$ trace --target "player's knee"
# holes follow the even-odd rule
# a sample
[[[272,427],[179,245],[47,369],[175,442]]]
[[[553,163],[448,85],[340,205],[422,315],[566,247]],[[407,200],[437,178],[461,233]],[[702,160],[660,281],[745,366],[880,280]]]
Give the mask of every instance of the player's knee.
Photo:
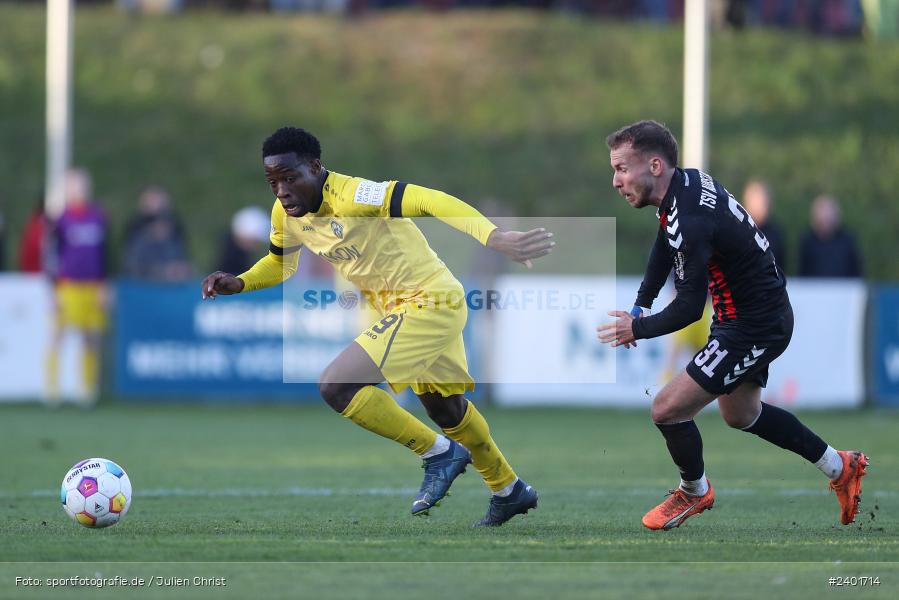
[[[657,424],[662,423],[666,423],[671,422],[673,418],[671,413],[666,407],[662,406],[653,405],[651,412],[651,418],[653,422]]]
[[[443,429],[455,427],[461,422],[465,414],[467,407],[467,401],[464,397],[456,395],[444,398],[442,402],[434,402],[426,404],[425,407],[431,420]]]
[[[335,381],[331,378],[327,377],[327,373],[324,373],[319,383],[319,392],[321,396],[329,406],[337,412],[342,413],[347,407],[351,401],[353,395],[350,391],[350,385],[339,381]]]
[[[691,415],[675,402],[670,400],[660,402],[658,401],[652,403],[652,422],[657,424],[662,423],[679,423],[682,421],[688,421],[693,418]]]
[[[752,424],[756,415],[742,411],[721,410],[721,414],[722,418],[729,427],[737,429],[744,429]]]
[[[651,410],[651,418],[654,423],[672,423],[681,420],[681,415],[676,409],[676,404],[671,397],[663,392],[661,392],[656,397],[653,402]]]
[[[426,407],[426,410],[430,419],[436,424],[444,430],[453,426],[452,418],[449,412],[443,407],[435,407]]]

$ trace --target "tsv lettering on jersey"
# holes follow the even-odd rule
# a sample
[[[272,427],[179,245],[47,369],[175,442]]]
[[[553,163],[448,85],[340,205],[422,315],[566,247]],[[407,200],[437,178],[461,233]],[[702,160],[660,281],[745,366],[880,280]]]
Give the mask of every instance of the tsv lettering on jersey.
[[[715,187],[714,180],[707,174],[699,170],[700,183],[702,188],[699,204],[713,210],[716,206],[717,200],[717,193]]]
[[[361,257],[361,253],[355,245],[349,246],[341,246],[334,249],[329,252],[325,252],[319,251],[318,255],[332,263],[336,263],[355,260]]]

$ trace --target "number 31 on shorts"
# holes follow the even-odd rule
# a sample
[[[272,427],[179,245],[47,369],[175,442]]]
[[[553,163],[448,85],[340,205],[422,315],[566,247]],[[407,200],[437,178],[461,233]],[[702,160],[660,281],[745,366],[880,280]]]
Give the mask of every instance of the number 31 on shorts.
[[[694,364],[700,368],[710,378],[714,377],[714,370],[717,366],[728,354],[728,350],[719,350],[719,340],[713,339],[707,345],[704,351],[700,352],[694,359]],[[714,356],[714,359],[708,364],[708,360]]]

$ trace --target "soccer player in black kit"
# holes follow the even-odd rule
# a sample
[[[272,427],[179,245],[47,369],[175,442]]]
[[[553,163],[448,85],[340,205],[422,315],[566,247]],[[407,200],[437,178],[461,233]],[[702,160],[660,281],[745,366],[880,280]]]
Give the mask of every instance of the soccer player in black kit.
[[[811,462],[827,476],[841,506],[841,523],[850,524],[858,512],[862,481],[869,459],[860,451],[836,451],[789,412],[761,402],[761,388],[767,384],[768,365],[786,349],[793,331],[793,313],[787,293],[785,278],[764,237],[746,211],[722,185],[700,170],[678,168],[678,145],[668,128],[654,121],[641,121],[608,135],[614,188],[636,209],[651,205],[658,208],[659,229],[632,312],[612,311],[617,320],[597,327],[598,339],[613,346],[636,347],[636,340],[670,334],[699,319],[710,290],[715,314],[708,341],[681,372],[654,397],[651,416],[664,437],[671,456],[680,471],[681,483],[662,503],[648,512],[641,521],[648,529],[671,529],[714,505],[715,493],[705,474],[702,441],[693,416],[717,397],[721,414],[727,425],[756,435]],[[658,314],[646,315],[673,268],[676,298]]]

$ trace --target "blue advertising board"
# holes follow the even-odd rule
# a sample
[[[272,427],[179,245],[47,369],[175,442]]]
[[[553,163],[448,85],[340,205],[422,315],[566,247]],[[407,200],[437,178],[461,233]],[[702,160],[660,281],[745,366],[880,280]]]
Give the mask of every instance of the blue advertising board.
[[[871,371],[871,388],[872,395],[877,403],[895,406],[899,406],[899,286],[887,285],[873,288],[870,318],[870,342],[869,363]]]
[[[319,401],[318,382],[321,371],[369,324],[354,302],[345,301],[355,292],[334,290],[333,282],[304,279],[300,285],[292,283],[250,293],[202,301],[197,283],[163,284],[122,280],[116,285],[115,338],[115,385],[118,395],[165,400],[234,398]],[[469,365],[476,367],[477,356],[470,314],[465,333]],[[477,368],[471,372],[477,378]]]

